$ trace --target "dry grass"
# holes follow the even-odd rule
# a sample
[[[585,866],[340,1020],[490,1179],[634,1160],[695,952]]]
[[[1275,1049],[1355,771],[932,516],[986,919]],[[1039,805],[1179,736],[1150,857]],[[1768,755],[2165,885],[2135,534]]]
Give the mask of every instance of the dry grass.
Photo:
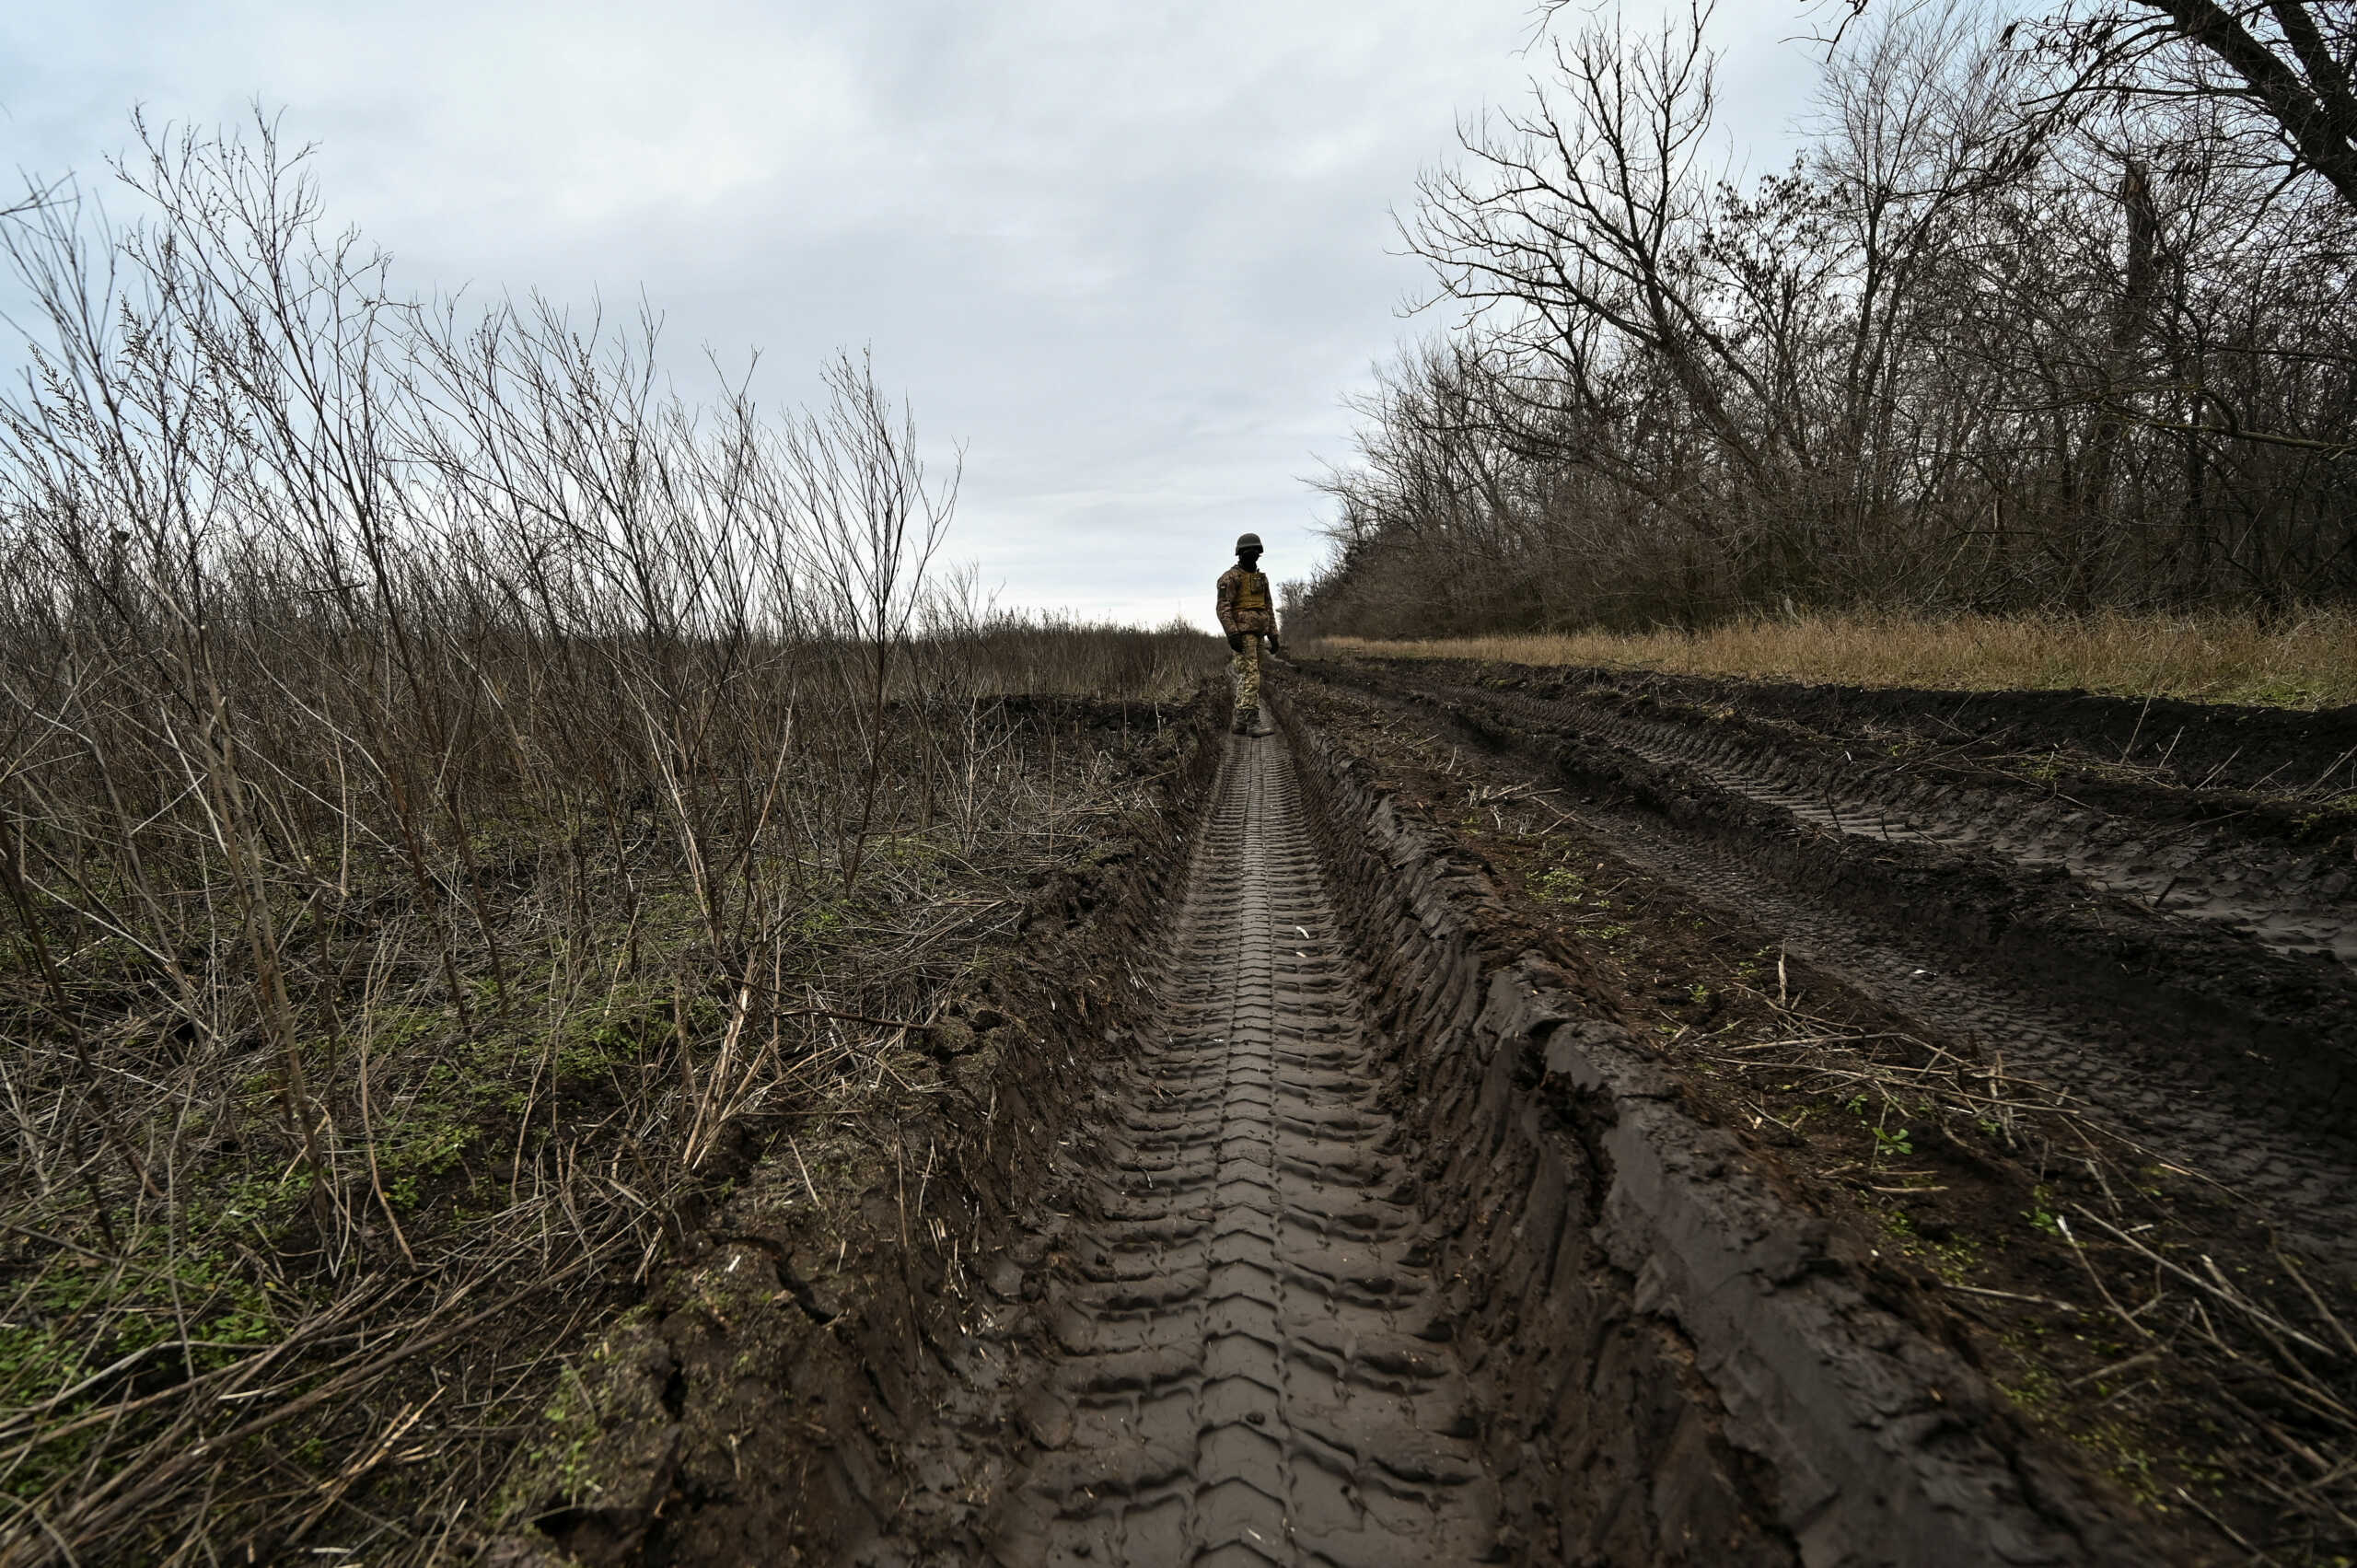
[[[2093,619],[1964,617],[1936,620],[1867,614],[1749,621],[1691,635],[1666,630],[1629,635],[1599,633],[1388,642],[1341,637],[1321,640],[1318,650],[1337,655],[1475,659],[1551,666],[1587,666],[1821,683],[1958,690],[2085,690],[2097,692],[2313,709],[2357,703],[2357,614],[2315,612],[2268,629],[2246,619],[2107,616]]]

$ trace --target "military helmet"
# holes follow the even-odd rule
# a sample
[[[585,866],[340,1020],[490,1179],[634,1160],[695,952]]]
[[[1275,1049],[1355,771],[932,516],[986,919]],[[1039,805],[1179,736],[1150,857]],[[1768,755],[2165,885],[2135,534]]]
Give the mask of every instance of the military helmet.
[[[1239,536],[1236,542],[1236,550],[1238,554],[1248,552],[1260,552],[1263,548],[1260,539],[1256,533],[1248,532]]]

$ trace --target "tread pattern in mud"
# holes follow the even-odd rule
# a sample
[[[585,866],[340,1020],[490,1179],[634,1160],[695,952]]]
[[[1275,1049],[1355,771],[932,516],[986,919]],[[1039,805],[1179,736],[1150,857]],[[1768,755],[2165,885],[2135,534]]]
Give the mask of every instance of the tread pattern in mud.
[[[1656,765],[1686,765],[1731,792],[1789,812],[1804,822],[1852,836],[1984,851],[2030,868],[2059,866],[2089,889],[2124,896],[2178,919],[2224,926],[2282,952],[2330,954],[2344,965],[2357,963],[2357,877],[2341,856],[2287,845],[2253,843],[2198,822],[2173,826],[2123,819],[2058,796],[2042,798],[1976,785],[1951,775],[1868,761],[1838,769],[1820,757],[1781,754],[1747,735],[1618,711],[1613,704],[1441,686],[1434,694],[1446,704],[1488,706],[1545,727],[1602,738]]]
[[[1950,1035],[1976,1043],[1987,1058],[2076,1095],[2165,1156],[2258,1201],[2285,1225],[2288,1237],[2313,1253],[2357,1271],[2357,1195],[2349,1184],[2352,1150],[2345,1139],[2324,1144],[2237,1103],[2236,1085],[2154,1075],[2109,1033],[2090,1028],[2061,1009],[1991,977],[1947,973],[1948,956],[1898,931],[1875,931],[1777,887],[1770,880],[1627,814],[1586,805],[1573,820],[1612,842],[1631,864],[1788,935],[1791,951]]]
[[[2290,1106],[2270,1074],[2228,1073],[2217,1063],[2174,1054],[2119,1020],[2088,1017],[2064,994],[2044,993],[1984,972],[1922,932],[1896,928],[1793,887],[1735,846],[1689,833],[1641,807],[1596,800],[1562,813],[1643,873],[1788,938],[1792,951],[1942,1034],[1970,1043],[1987,1059],[2069,1092],[2162,1157],[2226,1185],[2264,1211],[2295,1248],[2357,1275],[2357,1145],[2337,1109]],[[1462,691],[1438,697],[1413,691],[1365,698],[1379,706],[1405,702],[1433,718],[1473,706],[1487,695]],[[1580,730],[1584,737],[1654,761],[1617,733]]]
[[[1390,1119],[1376,1106],[1362,990],[1325,898],[1283,740],[1267,735],[1234,744],[1170,930],[1156,993],[1160,1017],[1123,1071],[1075,1225],[1044,1305],[1055,1348],[1019,1408],[1033,1449],[985,1531],[993,1556],[1008,1564],[1382,1564],[1478,1562],[1493,1554],[1494,1490],[1478,1465],[1466,1387],[1451,1358]]]

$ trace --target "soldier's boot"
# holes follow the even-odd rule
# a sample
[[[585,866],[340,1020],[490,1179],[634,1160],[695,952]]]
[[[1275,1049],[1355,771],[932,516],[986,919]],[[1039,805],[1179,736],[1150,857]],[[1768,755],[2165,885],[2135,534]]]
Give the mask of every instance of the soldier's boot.
[[[1236,709],[1231,733],[1248,736],[1256,734],[1258,730],[1259,712],[1257,707]]]

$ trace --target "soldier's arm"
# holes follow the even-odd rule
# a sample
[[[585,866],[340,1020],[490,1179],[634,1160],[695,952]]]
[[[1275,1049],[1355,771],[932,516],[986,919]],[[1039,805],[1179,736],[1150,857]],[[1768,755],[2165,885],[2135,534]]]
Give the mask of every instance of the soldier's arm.
[[[1216,614],[1224,632],[1232,637],[1236,632],[1237,601],[1239,586],[1237,572],[1232,569],[1221,575],[1217,584]]]

